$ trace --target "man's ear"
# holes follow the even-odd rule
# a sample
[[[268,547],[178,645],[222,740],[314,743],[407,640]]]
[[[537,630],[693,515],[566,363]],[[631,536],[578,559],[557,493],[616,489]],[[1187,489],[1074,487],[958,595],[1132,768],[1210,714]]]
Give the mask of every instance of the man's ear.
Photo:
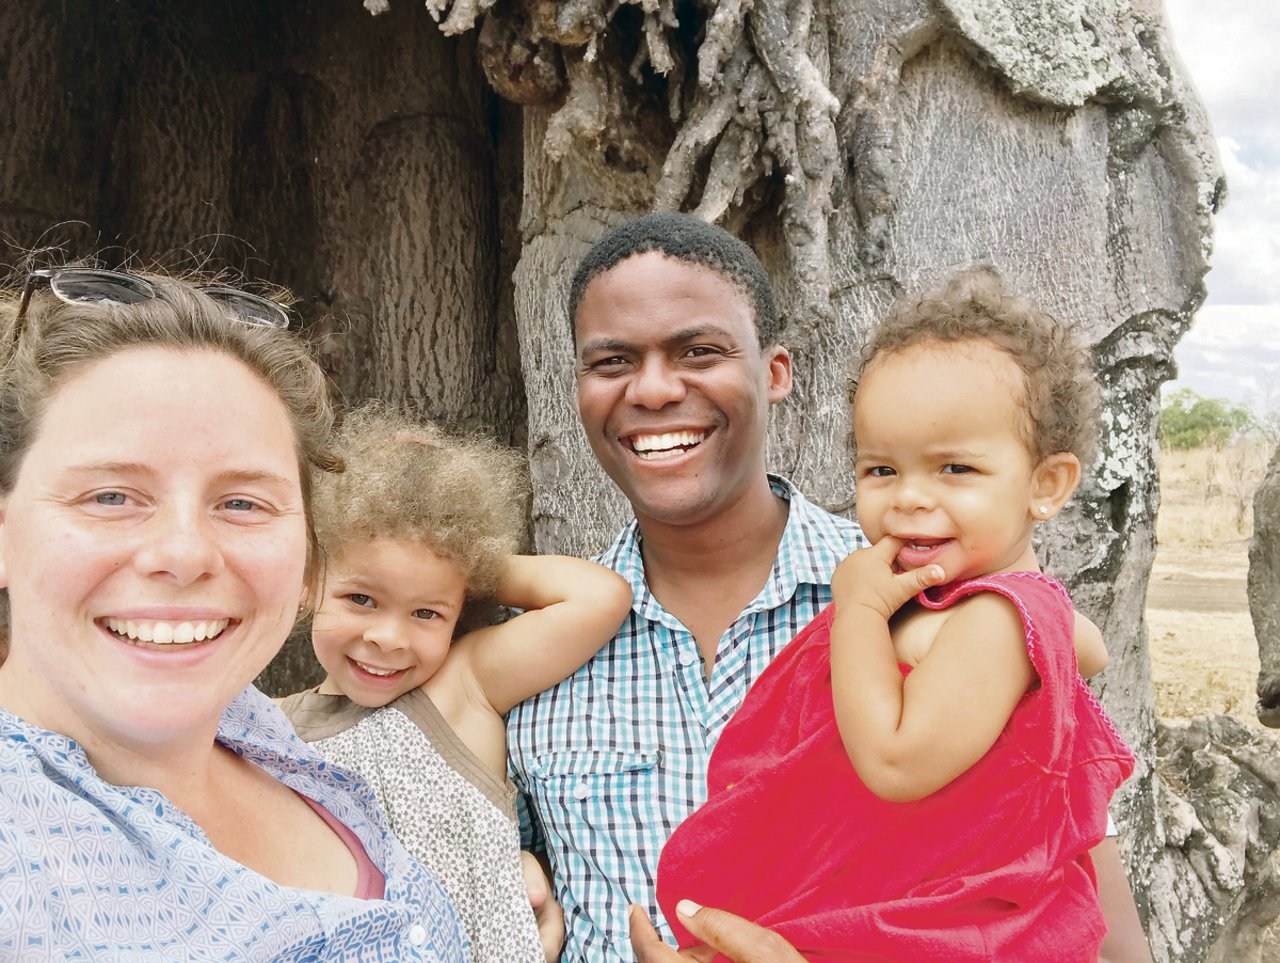
[[[1028,510],[1033,520],[1042,521],[1054,517],[1075,491],[1081,479],[1082,471],[1079,460],[1073,453],[1061,452],[1045,456],[1033,471]]]
[[[790,394],[793,385],[791,357],[788,350],[780,345],[776,345],[764,351],[768,367],[769,376],[768,389],[768,399],[771,404],[780,402]]]

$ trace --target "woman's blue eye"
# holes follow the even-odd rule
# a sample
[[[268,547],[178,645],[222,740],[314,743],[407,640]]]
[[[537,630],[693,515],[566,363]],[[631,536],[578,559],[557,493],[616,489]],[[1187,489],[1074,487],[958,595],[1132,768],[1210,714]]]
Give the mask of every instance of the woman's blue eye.
[[[257,507],[253,501],[241,498],[234,498],[226,500],[223,504],[225,508],[235,511],[251,511]]]
[[[94,495],[97,504],[109,506],[120,506],[125,504],[125,495],[120,492],[104,492]]]

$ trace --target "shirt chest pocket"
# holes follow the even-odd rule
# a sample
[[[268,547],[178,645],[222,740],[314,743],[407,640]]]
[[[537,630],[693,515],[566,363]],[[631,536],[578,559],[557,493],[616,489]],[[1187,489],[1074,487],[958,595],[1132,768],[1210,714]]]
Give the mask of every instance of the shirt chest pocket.
[[[528,772],[530,785],[543,812],[575,813],[577,818],[570,817],[569,822],[589,824],[615,818],[625,812],[634,813],[653,804],[655,795],[655,779],[661,763],[661,750],[655,746],[626,751],[583,749],[558,750],[540,754]]]

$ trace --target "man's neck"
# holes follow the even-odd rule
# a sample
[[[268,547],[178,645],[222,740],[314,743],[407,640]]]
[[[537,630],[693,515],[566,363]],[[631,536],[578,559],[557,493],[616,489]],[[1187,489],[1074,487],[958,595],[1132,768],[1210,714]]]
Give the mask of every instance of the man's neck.
[[[693,633],[703,654],[708,677],[721,636],[762,589],[772,569],[788,517],[788,503],[773,493],[764,475],[761,484],[723,514],[688,525],[671,525],[640,518],[641,548],[648,587],[658,601]]]

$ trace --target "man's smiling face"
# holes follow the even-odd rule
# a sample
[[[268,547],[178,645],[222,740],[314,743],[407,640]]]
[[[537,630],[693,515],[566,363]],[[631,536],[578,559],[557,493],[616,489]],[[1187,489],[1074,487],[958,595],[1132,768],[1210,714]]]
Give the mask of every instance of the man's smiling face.
[[[652,251],[627,258],[590,281],[579,303],[576,320],[576,377],[579,414],[596,457],[633,506],[638,518],[668,524],[695,524],[715,518],[733,507],[765,473],[764,452],[769,406],[785,397],[791,389],[790,357],[782,346],[760,348],[750,299],[738,285],[709,268]]]

